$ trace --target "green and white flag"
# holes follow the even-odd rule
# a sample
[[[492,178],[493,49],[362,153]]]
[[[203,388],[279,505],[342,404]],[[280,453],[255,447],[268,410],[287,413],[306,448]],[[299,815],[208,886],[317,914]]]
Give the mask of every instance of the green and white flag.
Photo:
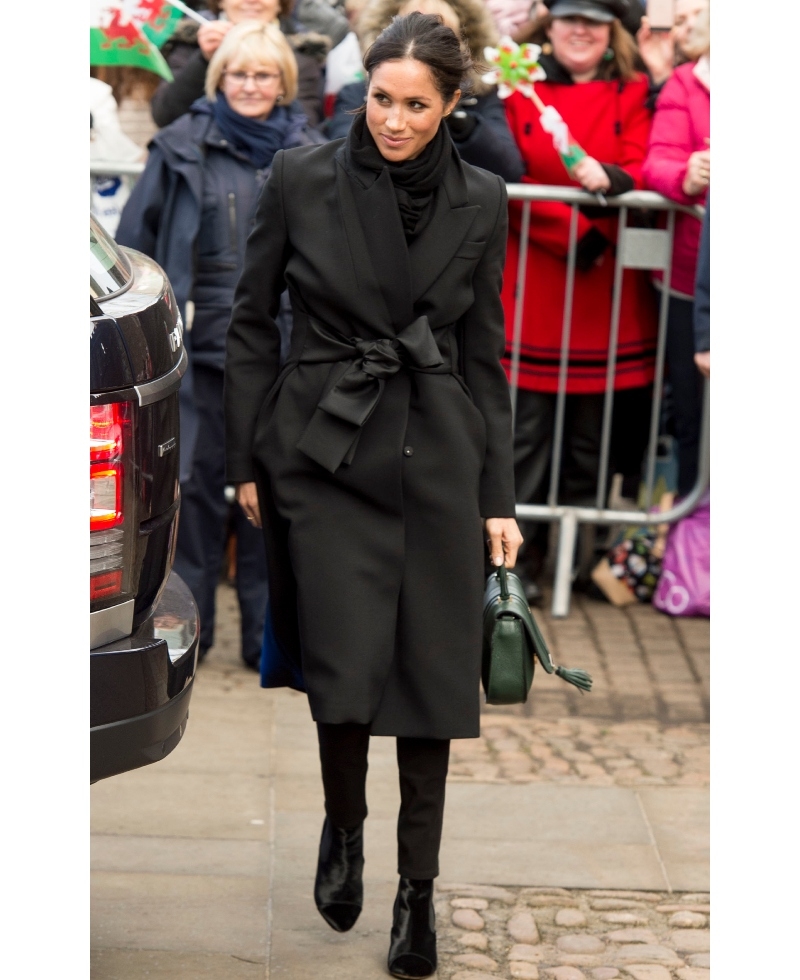
[[[171,36],[183,14],[181,10],[165,0],[91,0],[90,17],[90,64],[96,66],[126,66],[139,67],[154,72],[169,81],[174,78],[159,48]]]

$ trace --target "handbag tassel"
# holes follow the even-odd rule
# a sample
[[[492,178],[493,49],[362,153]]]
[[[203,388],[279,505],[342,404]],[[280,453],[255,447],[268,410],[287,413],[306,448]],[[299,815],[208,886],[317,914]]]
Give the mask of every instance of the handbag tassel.
[[[555,669],[556,675],[577,687],[583,693],[591,690],[593,681],[591,675],[583,669],[574,668],[567,668],[559,666]]]

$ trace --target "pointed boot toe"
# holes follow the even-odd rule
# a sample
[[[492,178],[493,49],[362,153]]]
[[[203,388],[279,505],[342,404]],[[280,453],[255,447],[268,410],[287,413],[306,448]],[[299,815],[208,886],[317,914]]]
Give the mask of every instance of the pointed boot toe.
[[[315,904],[325,921],[336,931],[345,932],[351,929],[360,915],[363,905],[363,823],[356,828],[350,830],[334,827],[326,816],[321,836],[318,865],[314,891]]]
[[[437,968],[435,917],[433,902],[433,879],[420,880],[401,877],[394,907],[394,915],[388,960],[388,968],[391,975],[402,980],[421,980],[434,974]]]
[[[339,932],[346,932],[351,929],[359,917],[362,910],[361,905],[341,903],[336,904],[318,905],[318,910],[327,923],[335,930]]]

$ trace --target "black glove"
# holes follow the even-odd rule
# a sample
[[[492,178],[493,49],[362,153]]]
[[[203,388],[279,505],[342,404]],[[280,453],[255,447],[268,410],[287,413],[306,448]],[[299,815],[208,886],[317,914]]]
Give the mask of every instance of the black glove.
[[[469,137],[476,127],[478,121],[477,116],[462,109],[457,109],[450,114],[446,119],[452,138],[457,142],[463,142]]]
[[[587,272],[610,244],[608,239],[593,226],[577,243],[576,256],[576,267],[579,271]]]

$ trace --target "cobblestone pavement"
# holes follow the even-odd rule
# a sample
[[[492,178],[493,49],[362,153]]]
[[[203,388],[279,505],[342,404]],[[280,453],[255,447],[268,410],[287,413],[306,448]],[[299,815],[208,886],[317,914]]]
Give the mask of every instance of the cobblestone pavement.
[[[710,898],[707,893],[681,894],[621,891],[584,891],[555,888],[508,888],[438,883],[436,901],[440,980],[498,980],[508,978],[534,980],[710,980]]]
[[[549,615],[550,595],[546,594],[543,608],[534,610],[556,664],[585,668],[593,675],[594,685],[591,694],[583,695],[577,689],[538,668],[528,703],[515,707],[512,713],[535,718],[593,717],[619,721],[654,719],[663,724],[709,721],[709,621],[704,619],[676,619],[657,612],[651,605],[637,604],[620,609],[577,593],[572,598],[570,616],[557,621]],[[486,712],[508,713],[509,709],[486,707]]]
[[[550,782],[596,786],[631,786],[654,785],[709,786],[709,726],[705,724],[664,725],[655,721],[617,723],[578,718],[568,718],[555,721],[522,718],[511,715],[490,714],[482,716],[481,739],[453,740],[448,778],[455,782],[515,783]]]

